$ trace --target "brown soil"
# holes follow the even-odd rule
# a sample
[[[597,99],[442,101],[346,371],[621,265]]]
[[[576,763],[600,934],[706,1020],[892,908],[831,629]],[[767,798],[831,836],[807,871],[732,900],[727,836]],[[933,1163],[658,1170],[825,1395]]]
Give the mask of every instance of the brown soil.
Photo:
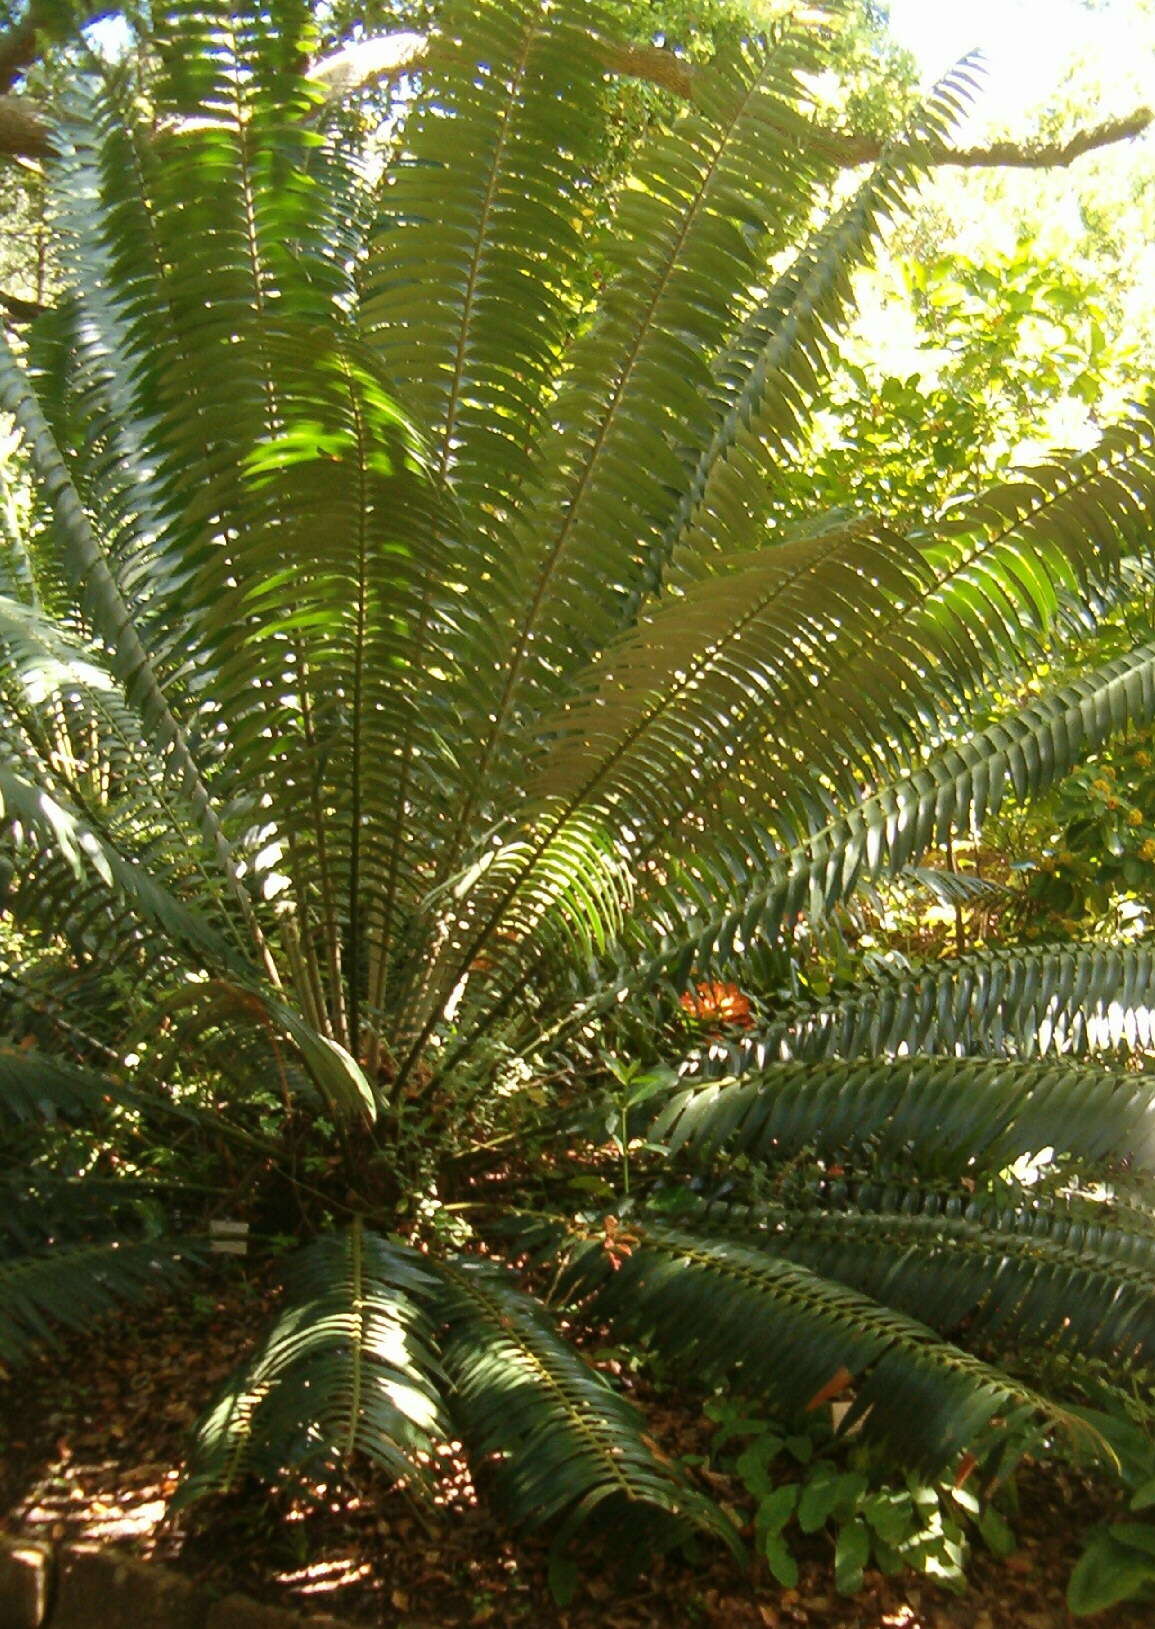
[[[1052,1629],[1072,1623],[1062,1599],[1085,1528],[1120,1511],[1113,1491],[1069,1474],[1029,1466],[1020,1476],[1019,1550],[1002,1562],[975,1545],[969,1590],[960,1597],[914,1574],[892,1579],[871,1572],[860,1595],[843,1599],[834,1590],[830,1542],[820,1535],[810,1542],[797,1590],[783,1590],[764,1573],[743,1574],[725,1553],[702,1547],[692,1559],[668,1555],[639,1577],[626,1574],[592,1546],[581,1558],[576,1594],[565,1609],[549,1593],[547,1544],[533,1539],[513,1541],[450,1462],[444,1511],[434,1521],[369,1475],[321,1511],[276,1510],[259,1498],[221,1500],[175,1520],[166,1519],[166,1500],[176,1484],[190,1426],[217,1385],[242,1356],[266,1314],[266,1297],[259,1288],[225,1279],[191,1305],[133,1311],[128,1341],[123,1326],[106,1326],[0,1379],[0,1526],[23,1535],[113,1543],[184,1571],[217,1588],[389,1629],[453,1629],[470,1624],[548,1629],[791,1629]],[[654,1429],[670,1452],[700,1454],[708,1441],[699,1422],[660,1399],[650,1402]],[[1152,1607],[1118,1608],[1092,1620],[1101,1629],[1151,1629]],[[713,1491],[741,1508],[741,1492],[712,1475]]]

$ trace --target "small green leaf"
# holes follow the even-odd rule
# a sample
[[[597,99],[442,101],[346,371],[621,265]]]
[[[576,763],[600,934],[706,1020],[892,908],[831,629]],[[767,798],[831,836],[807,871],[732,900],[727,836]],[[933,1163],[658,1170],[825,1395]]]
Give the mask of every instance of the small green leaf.
[[[1130,1510],[1135,1511],[1145,1510],[1155,1503],[1155,1476],[1142,1483],[1133,1494],[1130,1503]]]
[[[579,1569],[575,1560],[554,1547],[550,1552],[548,1570],[548,1582],[551,1595],[555,1603],[562,1608],[569,1606],[573,1599],[579,1579]]]
[[[785,1588],[793,1588],[797,1585],[799,1573],[797,1564],[784,1540],[777,1534],[768,1534],[764,1540],[763,1552],[773,1577]]]
[[[978,1526],[982,1537],[987,1546],[995,1556],[1003,1558],[1013,1553],[1017,1546],[1014,1533],[1000,1512],[992,1506],[988,1505],[979,1516]]]
[[[873,1544],[874,1555],[877,1566],[886,1576],[894,1576],[902,1572],[907,1564],[903,1555],[889,1543],[876,1535]]]
[[[839,1478],[831,1471],[823,1467],[806,1484],[799,1503],[798,1516],[799,1525],[804,1533],[813,1533],[825,1525],[839,1501]]]
[[[794,1512],[797,1505],[799,1490],[799,1484],[785,1484],[775,1489],[762,1500],[759,1506],[757,1516],[757,1525],[768,1537],[779,1534]]]
[[[788,1452],[801,1464],[806,1464],[810,1462],[813,1456],[814,1446],[812,1438],[808,1435],[799,1434],[790,1436],[785,1439],[785,1446]]]
[[[859,1472],[846,1472],[839,1476],[836,1483],[836,1508],[848,1515],[852,1513],[865,1494],[869,1485],[867,1477]]]
[[[913,1503],[908,1493],[897,1490],[873,1494],[862,1502],[862,1515],[887,1547],[899,1544],[909,1537],[915,1526]]]
[[[1155,1558],[1155,1527],[1142,1523],[1125,1522],[1112,1524],[1109,1530],[1110,1537],[1117,1543]]]
[[[768,1467],[777,1450],[777,1439],[764,1437],[756,1439],[746,1447],[736,1462],[736,1472],[749,1492],[758,1497],[768,1493],[772,1485]]]
[[[864,1570],[870,1555],[871,1544],[870,1535],[865,1522],[860,1518],[856,1517],[840,1527],[835,1552],[835,1581],[838,1592],[847,1595],[856,1593],[862,1586]]]
[[[1108,1528],[1092,1530],[1083,1553],[1072,1572],[1067,1591],[1067,1606],[1076,1615],[1094,1614],[1122,1601],[1136,1597],[1145,1585],[1155,1580],[1155,1561],[1114,1541]]]

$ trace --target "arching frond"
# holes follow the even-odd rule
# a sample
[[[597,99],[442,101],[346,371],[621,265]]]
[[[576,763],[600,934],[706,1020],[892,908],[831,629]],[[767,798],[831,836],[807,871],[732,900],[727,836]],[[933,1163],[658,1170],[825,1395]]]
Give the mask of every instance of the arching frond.
[[[1155,1160],[1155,1084],[1146,1076],[1066,1062],[1023,1063],[964,1058],[899,1058],[887,1060],[772,1063],[747,1079],[688,1086],[676,1094],[657,1119],[652,1133],[675,1149],[685,1147],[706,1158],[722,1147],[758,1158],[782,1158],[811,1145],[824,1154],[856,1148],[889,1160],[914,1160],[921,1170],[962,1176],[975,1161],[991,1172],[1048,1149],[1087,1161],[1134,1159],[1149,1168]]]
[[[598,138],[602,83],[593,37],[606,18],[599,3],[542,6],[541,0],[457,0],[443,8],[428,65],[405,122],[403,144],[381,188],[379,214],[364,271],[360,317],[399,396],[429,430],[433,473],[451,484],[461,504],[490,537],[489,561],[494,569],[509,570],[495,544],[513,517],[572,318],[574,293],[586,255],[581,228],[589,209],[590,175]]]
[[[854,1288],[941,1331],[966,1330],[968,1339],[1003,1340],[1015,1348],[1036,1344],[1058,1345],[1127,1362],[1150,1360],[1155,1343],[1155,1305],[1151,1293],[1155,1235],[1123,1228],[1108,1203],[1073,1205],[1036,1199],[1020,1207],[1000,1206],[990,1200],[956,1201],[950,1206],[957,1214],[864,1209],[819,1210],[766,1206],[753,1211],[771,1252]],[[747,1223],[745,1237],[755,1237]]]
[[[22,841],[33,840],[36,845],[65,864],[76,886],[103,904],[111,903],[126,908],[144,924],[155,927],[170,942],[211,965],[250,973],[250,969],[213,922],[165,888],[145,865],[124,855],[79,812],[50,796],[41,786],[17,771],[4,766],[0,771],[0,822],[10,830],[16,828]],[[77,909],[75,897],[70,908]]]
[[[535,720],[598,648],[621,627],[638,581],[687,482],[686,452],[708,438],[716,412],[709,364],[747,309],[770,258],[807,216],[831,171],[830,160],[806,140],[806,96],[798,75],[822,60],[821,32],[812,18],[779,21],[765,46],[730,51],[696,83],[695,105],[667,132],[655,131],[593,252],[608,281],[592,323],[569,344],[548,431],[540,438],[534,480],[521,499],[522,517],[493,588],[492,620],[478,624],[474,663],[479,682],[468,726],[480,747],[450,864],[490,825],[492,803],[536,754]]]
[[[66,1064],[50,1056],[41,1055],[35,1048],[22,1049],[0,1046],[0,1118],[15,1122],[55,1119],[58,1114],[90,1116],[95,1111],[101,1114],[120,1094],[120,1084],[93,1071]]]
[[[639,1517],[665,1518],[670,1537],[695,1525],[736,1544],[736,1536],[717,1508],[702,1497],[650,1443],[637,1409],[584,1361],[561,1336],[542,1306],[518,1288],[512,1273],[494,1263],[460,1257],[435,1269],[442,1282],[436,1302],[448,1329],[443,1361],[453,1386],[453,1411],[477,1464],[489,1464],[499,1497],[517,1523],[536,1527],[565,1517],[562,1534],[596,1512],[603,1519],[638,1521]]]
[[[848,1420],[866,1419],[867,1429],[912,1463],[940,1472],[974,1444],[996,1416],[1025,1408],[1044,1424],[1050,1415],[1046,1401],[1006,1375],[943,1340],[926,1325],[804,1267],[735,1240],[714,1238],[648,1220],[630,1224],[635,1237],[630,1253],[610,1272],[605,1251],[596,1242],[577,1257],[572,1273],[575,1288],[597,1288],[595,1307],[626,1331],[645,1335],[685,1371],[714,1384],[728,1381],[788,1412],[801,1411],[843,1369],[854,1379],[854,1404]]]
[[[641,921],[662,921],[673,947],[670,962],[687,970],[733,954],[735,945],[775,938],[801,912],[817,919],[871,876],[897,872],[955,831],[972,829],[998,810],[1012,790],[1020,799],[1040,794],[1098,745],[1128,725],[1155,717],[1155,647],[1147,644],[1094,670],[985,727],[928,753],[912,772],[901,773],[845,809],[833,812],[829,797],[801,782],[799,798],[809,790],[810,818],[786,833],[793,844],[784,850],[764,827],[739,812],[710,848],[701,843],[667,881],[649,889],[651,910]],[[719,913],[714,903],[741,891],[741,907]],[[865,661],[854,666],[856,676],[866,670]]]
[[[732,1076],[769,1059],[873,1056],[922,1053],[1032,1057],[1052,1053],[1079,1056],[1099,1052],[1129,1052],[1150,1049],[1155,1032],[1155,949],[1141,941],[1117,944],[1067,943],[979,951],[902,971],[882,970],[858,980],[852,990],[822,1002],[798,1002],[731,1049],[723,1070]]]
[[[195,1246],[185,1241],[153,1240],[58,1246],[0,1262],[0,1360],[11,1362],[23,1358],[36,1344],[54,1339],[54,1326],[81,1331],[121,1304],[171,1289],[180,1277],[185,1261],[195,1258]]]
[[[673,567],[673,581],[692,580],[721,564],[734,549],[763,544],[776,470],[807,435],[811,403],[821,392],[853,303],[852,269],[867,259],[884,224],[905,209],[925,160],[928,145],[942,138],[961,113],[975,85],[973,62],[965,60],[936,86],[907,128],[894,137],[856,192],[807,237],[799,253],[743,320],[737,332],[712,363],[717,418],[648,572],[648,588],[657,586],[668,563]]]
[[[332,1477],[360,1453],[418,1492],[428,1490],[432,1448],[447,1436],[438,1396],[437,1364],[431,1348],[432,1331],[420,1304],[430,1285],[419,1256],[354,1224],[342,1234],[322,1235],[285,1265],[286,1304],[255,1354],[228,1384],[217,1402],[202,1418],[179,1502],[185,1504],[208,1492],[229,1490],[247,1473],[272,1481],[289,1471],[314,1482]]]

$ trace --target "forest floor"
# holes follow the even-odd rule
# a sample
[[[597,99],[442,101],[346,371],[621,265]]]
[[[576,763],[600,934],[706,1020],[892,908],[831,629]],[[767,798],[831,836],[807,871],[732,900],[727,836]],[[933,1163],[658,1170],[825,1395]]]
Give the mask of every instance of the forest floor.
[[[894,1629],[1055,1629],[1073,1623],[1063,1603],[1065,1584],[1087,1526],[1120,1510],[1111,1491],[1073,1475],[1028,1467],[1019,1474],[1018,1551],[1000,1562],[976,1544],[967,1592],[960,1596],[913,1574],[890,1579],[868,1571],[863,1592],[848,1599],[835,1592],[830,1542],[820,1535],[807,1542],[797,1589],[784,1590],[765,1574],[744,1575],[724,1551],[702,1548],[691,1562],[673,1555],[658,1560],[641,1578],[620,1575],[592,1547],[583,1558],[573,1599],[563,1608],[550,1595],[546,1543],[512,1538],[475,1498],[466,1477],[448,1488],[444,1514],[433,1521],[371,1475],[329,1507],[309,1514],[237,1499],[208,1501],[191,1515],[165,1516],[192,1423],[265,1319],[267,1296],[258,1285],[225,1277],[184,1303],[135,1310],[127,1341],[124,1324],[101,1327],[0,1379],[0,1527],[25,1536],[110,1544],[182,1571],[213,1587],[385,1629],[453,1629],[466,1625],[544,1629]],[[702,1454],[710,1428],[663,1398],[645,1399],[655,1432],[668,1453]],[[1151,1629],[1152,1607],[1116,1608],[1089,1621],[1098,1629]],[[712,1475],[713,1491],[741,1507],[741,1492]]]

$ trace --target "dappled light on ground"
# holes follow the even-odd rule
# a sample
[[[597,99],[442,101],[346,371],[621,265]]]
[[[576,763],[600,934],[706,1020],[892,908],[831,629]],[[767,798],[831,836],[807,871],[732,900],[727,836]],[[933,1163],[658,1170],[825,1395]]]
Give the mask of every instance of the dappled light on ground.
[[[891,1579],[869,1571],[861,1594],[842,1598],[833,1586],[830,1542],[821,1533],[801,1544],[798,1588],[781,1590],[759,1567],[744,1573],[724,1556],[700,1552],[691,1567],[674,1555],[656,1558],[642,1574],[609,1564],[593,1547],[578,1551],[578,1589],[564,1609],[550,1598],[548,1540],[511,1540],[475,1488],[455,1443],[443,1444],[438,1456],[439,1516],[423,1515],[375,1474],[359,1470],[345,1490],[328,1490],[315,1508],[282,1500],[275,1508],[253,1495],[216,1501],[193,1518],[166,1519],[166,1502],[175,1487],[189,1426],[268,1312],[265,1291],[238,1278],[188,1306],[140,1312],[130,1343],[112,1326],[45,1356],[13,1380],[0,1379],[0,1524],[31,1538],[79,1541],[123,1550],[191,1573],[214,1588],[386,1629],[683,1629],[1003,1629],[1058,1629],[1067,1622],[1061,1596],[1080,1530],[1111,1511],[1110,1497],[1073,1478],[1031,1472],[1023,1483],[1019,1550],[1004,1564],[976,1551],[971,1592],[961,1597],[914,1575]],[[620,1375],[644,1406],[663,1451],[695,1461],[709,1453],[709,1428],[695,1412]],[[1142,1607],[1103,1614],[1095,1629],[1147,1629]],[[740,1514],[741,1488],[706,1464],[699,1473]]]
[[[30,1487],[22,1512],[24,1531],[31,1537],[52,1539],[66,1535],[71,1539],[104,1544],[132,1544],[139,1554],[150,1555],[180,1475],[178,1467],[147,1464],[128,1470],[116,1460],[89,1461],[75,1458],[62,1442],[62,1453]]]

